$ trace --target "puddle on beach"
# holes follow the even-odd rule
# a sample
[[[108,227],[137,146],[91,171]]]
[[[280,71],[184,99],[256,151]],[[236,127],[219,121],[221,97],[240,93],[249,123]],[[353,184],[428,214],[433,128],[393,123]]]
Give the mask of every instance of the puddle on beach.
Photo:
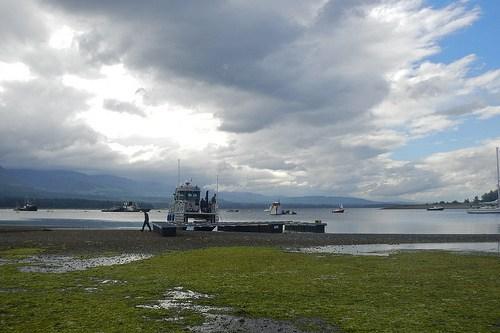
[[[191,310],[200,313],[205,314],[212,312],[229,311],[230,309],[225,308],[221,308],[196,304],[194,301],[202,299],[207,299],[212,298],[212,296],[205,294],[195,292],[190,290],[186,290],[182,287],[177,287],[168,291],[164,294],[165,298],[161,300],[158,300],[157,304],[149,305],[139,305],[136,307],[143,308],[157,309],[161,308],[163,309],[186,310]]]
[[[0,288],[0,293],[13,293],[26,292],[27,290],[28,289],[18,288]]]
[[[374,244],[352,245],[339,245],[323,246],[304,248],[300,249],[299,252],[312,253],[346,254],[353,255],[387,256],[388,256],[392,253],[403,251],[423,251],[428,250],[454,252],[469,253],[496,253],[500,255],[500,242],[475,242],[473,243],[422,243],[400,244]]]
[[[143,254],[123,254],[118,256],[106,257],[101,257],[82,259],[69,256],[45,255],[32,256],[28,258],[15,261],[15,262],[28,265],[19,268],[20,271],[25,272],[48,273],[63,273],[73,271],[79,271],[101,266],[121,265],[136,261],[150,258],[153,255]]]
[[[204,317],[204,321],[201,325],[189,327],[190,331],[198,333],[232,332],[269,333],[279,332],[286,333],[307,333],[295,327],[291,323],[264,318],[247,318],[235,316],[230,314],[234,310],[227,308],[196,304],[196,301],[213,298],[209,295],[195,292],[190,290],[186,290],[182,287],[177,287],[167,291],[164,295],[165,299],[158,300],[156,304],[142,305],[138,305],[139,308],[154,309],[165,309],[181,311],[184,310],[190,310],[199,313]],[[336,328],[325,323],[320,324],[325,329],[317,332],[337,332]],[[180,316],[175,316],[171,318],[164,318],[165,321],[180,321],[184,318]]]

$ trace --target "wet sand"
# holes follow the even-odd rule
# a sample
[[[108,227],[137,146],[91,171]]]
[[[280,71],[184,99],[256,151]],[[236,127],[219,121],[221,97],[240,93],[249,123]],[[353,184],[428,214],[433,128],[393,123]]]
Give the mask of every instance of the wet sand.
[[[261,233],[207,232],[178,231],[176,237],[161,237],[158,233],[135,230],[55,230],[12,227],[1,227],[0,232],[0,250],[22,247],[41,247],[47,249],[47,253],[80,255],[87,254],[96,254],[105,252],[124,253],[149,253],[154,254],[172,250],[185,250],[212,247],[245,246],[261,246],[287,248],[297,248],[314,246],[337,245],[368,244],[432,243],[447,242],[500,242],[500,234],[329,234],[295,233],[271,234]]]

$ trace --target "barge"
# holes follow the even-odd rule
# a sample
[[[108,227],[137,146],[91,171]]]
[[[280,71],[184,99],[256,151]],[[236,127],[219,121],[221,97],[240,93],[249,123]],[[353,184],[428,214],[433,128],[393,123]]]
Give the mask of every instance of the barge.
[[[296,232],[305,232],[324,233],[326,224],[319,221],[315,223],[287,221],[241,221],[235,222],[227,221],[221,222],[217,213],[218,208],[216,192],[209,200],[209,191],[206,191],[204,198],[201,198],[201,191],[199,187],[188,182],[176,187],[167,217],[166,222],[153,222],[153,230],[158,232],[163,236],[175,236],[177,230],[194,231],[244,232],[271,233]]]

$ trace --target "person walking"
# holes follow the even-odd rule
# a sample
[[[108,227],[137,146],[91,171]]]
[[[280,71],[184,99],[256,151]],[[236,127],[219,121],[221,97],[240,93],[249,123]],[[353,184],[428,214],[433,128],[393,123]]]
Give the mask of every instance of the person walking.
[[[143,232],[146,225],[149,229],[149,231],[151,231],[151,227],[149,223],[149,216],[146,210],[143,210],[144,216],[144,222],[142,226],[141,232]]]

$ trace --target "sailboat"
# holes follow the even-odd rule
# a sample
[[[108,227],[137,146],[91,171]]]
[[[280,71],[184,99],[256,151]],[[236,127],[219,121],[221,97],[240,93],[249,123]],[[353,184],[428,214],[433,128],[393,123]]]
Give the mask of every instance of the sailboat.
[[[467,210],[467,213],[472,214],[500,214],[500,177],[499,156],[499,149],[500,148],[496,147],[497,169],[497,194],[498,194],[496,202],[496,206],[488,206],[490,207],[485,206],[478,208],[471,209]],[[495,201],[491,202],[495,204]]]
[[[332,213],[344,213],[344,210],[342,202],[339,207],[340,208],[337,208],[333,210],[332,209]]]

